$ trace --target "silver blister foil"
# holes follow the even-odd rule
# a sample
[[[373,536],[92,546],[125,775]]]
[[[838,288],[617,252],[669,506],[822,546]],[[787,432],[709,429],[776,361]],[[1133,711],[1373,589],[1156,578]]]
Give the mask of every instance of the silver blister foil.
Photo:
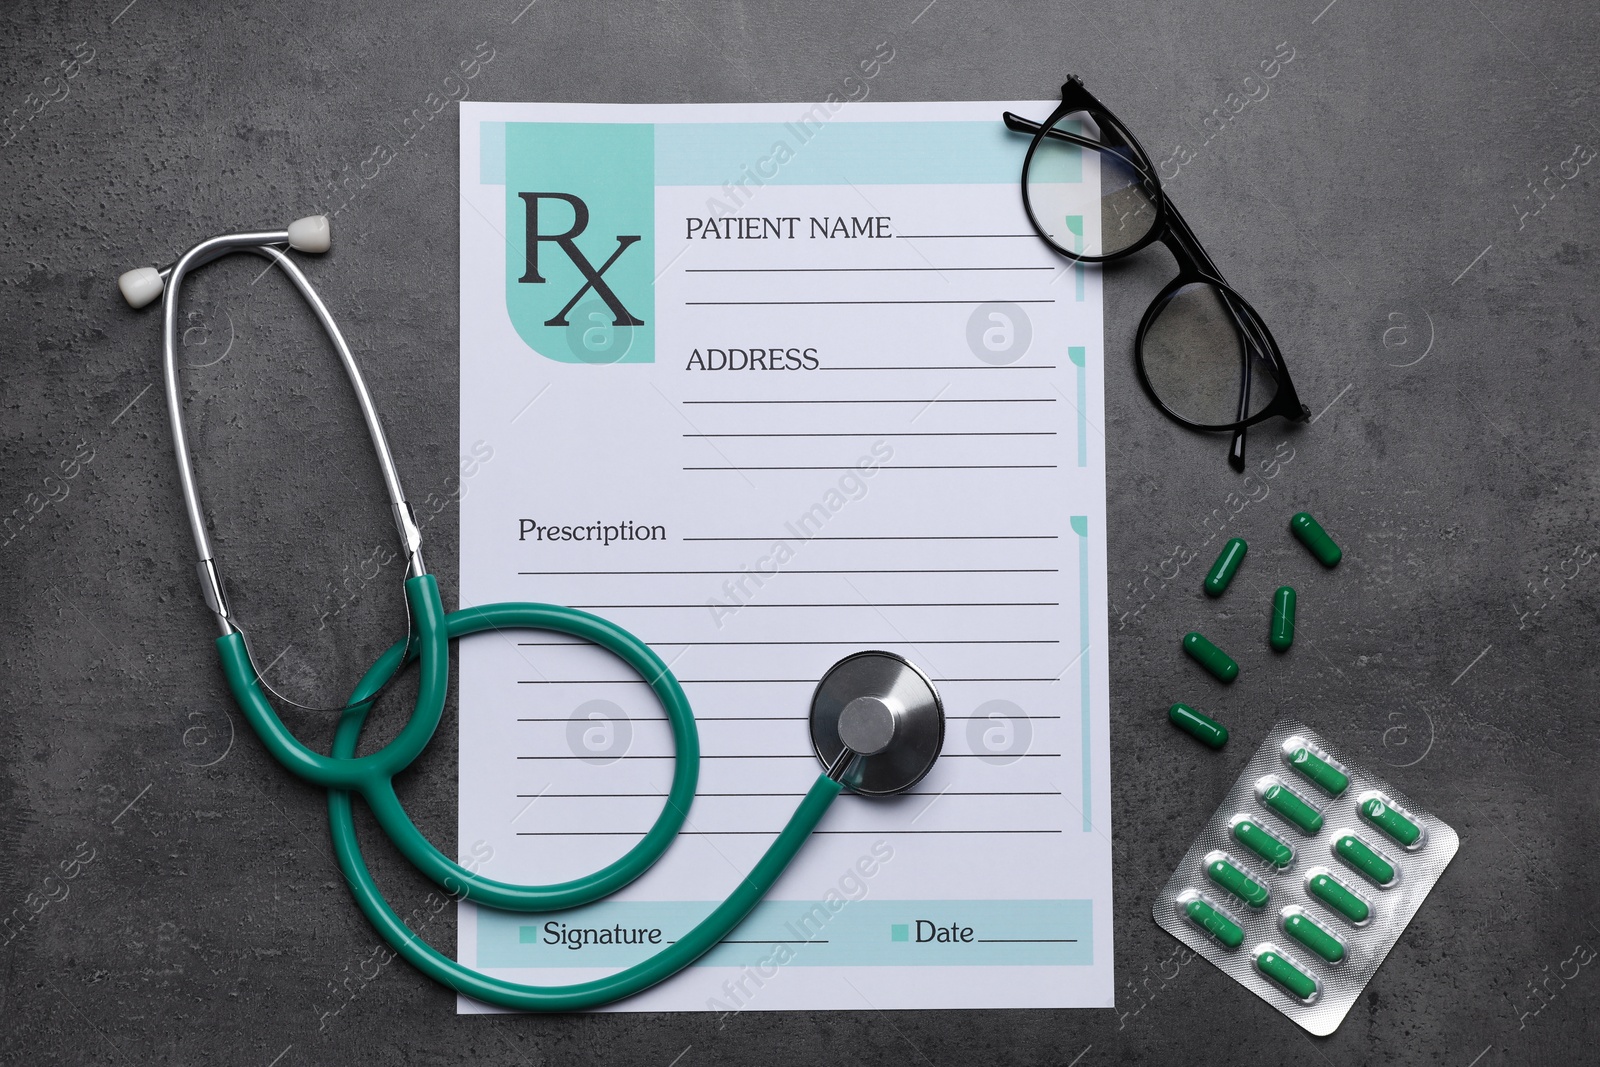
[[[1189,849],[1152,908],[1157,924],[1314,1035],[1332,1034],[1414,916],[1458,849],[1456,831],[1386,782],[1344,759],[1334,747],[1302,724],[1288,720],[1274,727]],[[1321,826],[1310,834],[1266,804],[1262,796],[1276,783],[1319,811]],[[1293,849],[1293,857],[1281,868],[1248,846],[1234,831],[1238,823],[1254,824]],[[1302,748],[1348,778],[1348,785],[1335,797],[1296,767],[1291,754]],[[1382,886],[1337,849],[1340,839],[1352,834],[1383,863],[1394,869],[1392,881]],[[1299,969],[1315,987],[1302,998],[1263,972],[1256,959],[1265,951]],[[1361,812],[1367,801],[1377,819],[1391,808],[1422,831],[1416,841],[1404,846]],[[1257,908],[1207,874],[1207,863],[1231,864],[1255,885],[1235,883],[1247,896],[1260,898],[1256,888],[1265,888],[1268,898]],[[1369,912],[1362,922],[1353,921],[1311,891],[1314,878],[1326,895],[1337,895],[1340,886],[1359,898]],[[1335,941],[1343,957],[1332,964],[1290,931],[1307,931],[1314,941],[1318,927]],[[1244,935],[1236,948],[1225,945],[1233,933],[1212,917],[1213,934],[1190,914],[1191,905],[1202,917],[1212,908]]]

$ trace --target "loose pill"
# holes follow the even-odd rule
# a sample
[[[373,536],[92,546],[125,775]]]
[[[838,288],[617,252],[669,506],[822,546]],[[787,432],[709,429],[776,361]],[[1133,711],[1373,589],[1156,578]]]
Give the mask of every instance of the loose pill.
[[[1256,955],[1256,963],[1261,972],[1282,986],[1292,994],[1302,1000],[1309,1000],[1316,992],[1316,983],[1311,977],[1276,952],[1265,950]]]
[[[1323,820],[1321,813],[1281,783],[1273,783],[1260,794],[1260,798],[1267,807],[1308,835],[1314,835],[1322,828]]]
[[[1260,908],[1267,902],[1269,895],[1267,888],[1254,880],[1225,857],[1218,857],[1207,862],[1205,870],[1209,878],[1222,888],[1238,897],[1253,908]]]
[[[1197,898],[1189,901],[1185,906],[1185,912],[1188,917],[1222,944],[1229,949],[1236,948],[1242,943],[1244,935],[1242,929],[1225,915],[1203,900]]]
[[[1271,625],[1269,633],[1269,644],[1274,651],[1281,652],[1287,651],[1292,645],[1295,632],[1296,592],[1291,586],[1281,586],[1274,593]]]
[[[1310,513],[1300,512],[1291,517],[1290,526],[1293,535],[1302,542],[1319,562],[1328,567],[1332,567],[1339,563],[1342,557],[1342,550]]]
[[[1248,818],[1240,818],[1235,821],[1232,827],[1232,833],[1235,839],[1264,860],[1279,868],[1287,867],[1292,861],[1294,856],[1293,848]]]
[[[1390,884],[1394,879],[1396,873],[1393,866],[1364,842],[1353,834],[1344,834],[1334,843],[1334,852],[1343,860],[1375,883],[1381,886]]]
[[[1221,596],[1228,586],[1238,569],[1248,549],[1247,543],[1241,538],[1233,537],[1225,544],[1204,580],[1203,589],[1208,596],[1215,597]]]
[[[1344,958],[1344,948],[1340,941],[1307,916],[1297,913],[1285,916],[1283,922],[1285,932],[1328,963],[1337,963]]]
[[[1308,880],[1307,887],[1309,893],[1331,909],[1353,923],[1358,924],[1365,922],[1370,914],[1370,909],[1365,901],[1337,880],[1326,874],[1317,874]]]
[[[1348,776],[1312,752],[1303,745],[1294,749],[1288,756],[1288,762],[1292,769],[1316,785],[1331,796],[1337,797],[1350,785]]]
[[[1421,830],[1418,826],[1380,798],[1373,797],[1360,804],[1360,812],[1364,818],[1402,846],[1409,847],[1421,837]]]
[[[1229,735],[1228,730],[1223,725],[1182,703],[1174,703],[1169,710],[1169,721],[1213,749],[1220,749],[1227,742]]]
[[[1225,683],[1230,683],[1238,676],[1239,670],[1238,664],[1230,657],[1198,632],[1190,632],[1181,640],[1184,651],[1216,678]]]

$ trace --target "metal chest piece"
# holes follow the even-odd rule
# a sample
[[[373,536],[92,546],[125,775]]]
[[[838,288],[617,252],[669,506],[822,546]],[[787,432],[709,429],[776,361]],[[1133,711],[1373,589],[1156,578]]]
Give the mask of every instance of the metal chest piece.
[[[944,715],[940,698],[931,680],[902,657],[885,651],[863,651],[844,658],[828,670],[814,692],[810,712],[810,730],[814,751],[831,775],[855,793],[872,796],[892,795],[909,789],[930,771],[943,747]]]

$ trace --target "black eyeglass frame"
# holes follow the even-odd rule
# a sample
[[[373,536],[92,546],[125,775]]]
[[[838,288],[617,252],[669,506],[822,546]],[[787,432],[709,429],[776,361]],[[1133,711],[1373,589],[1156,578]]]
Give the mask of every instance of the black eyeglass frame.
[[[1010,130],[1033,135],[1022,168],[1021,187],[1025,211],[1034,230],[1052,249],[1071,261],[1086,263],[1101,263],[1123,259],[1159,241],[1178,262],[1179,274],[1158,293],[1144,314],[1135,336],[1135,369],[1142,389],[1162,413],[1184,427],[1202,431],[1234,431],[1228,462],[1237,470],[1244,469],[1244,430],[1273,416],[1301,422],[1310,419],[1309,409],[1299,400],[1280,350],[1261,317],[1243,296],[1229,286],[1182,216],[1163,191],[1156,169],[1134,134],[1089,91],[1077,76],[1070,76],[1062,88],[1062,102],[1041,125],[1006,111],[1002,117]],[[1157,214],[1148,232],[1130,245],[1109,254],[1089,255],[1065,249],[1047,234],[1035,214],[1028,191],[1027,174],[1035,153],[1046,136],[1118,156],[1139,172],[1146,196]],[[1170,408],[1154,389],[1144,366],[1144,339],[1157,317],[1185,286],[1198,283],[1211,286],[1219,293],[1241,339],[1241,370],[1238,420],[1219,424],[1196,423]],[[1102,130],[1111,128],[1138,157],[1131,159],[1113,146],[1055,128],[1059,122],[1075,112],[1086,112]],[[1272,400],[1258,413],[1249,416],[1252,350],[1272,367],[1278,388]]]

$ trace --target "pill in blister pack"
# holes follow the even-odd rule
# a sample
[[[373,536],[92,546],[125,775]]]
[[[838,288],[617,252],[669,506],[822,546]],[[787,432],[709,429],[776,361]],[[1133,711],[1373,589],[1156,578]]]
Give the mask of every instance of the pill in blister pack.
[[[1153,907],[1156,923],[1313,1034],[1332,1034],[1404,930],[1459,848],[1456,831],[1386,784],[1337,755],[1326,742],[1300,723],[1286,722],[1275,726],[1190,848]]]

